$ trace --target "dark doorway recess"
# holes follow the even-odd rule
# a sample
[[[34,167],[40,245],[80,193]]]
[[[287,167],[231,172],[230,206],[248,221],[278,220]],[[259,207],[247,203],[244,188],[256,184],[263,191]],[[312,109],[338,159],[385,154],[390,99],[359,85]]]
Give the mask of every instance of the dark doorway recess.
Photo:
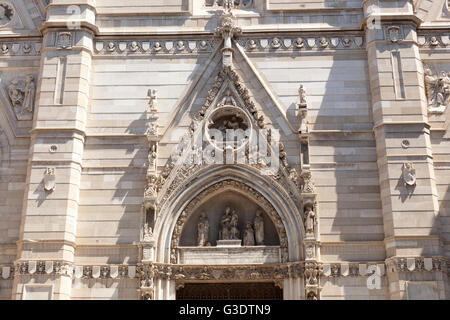
[[[187,283],[181,288],[177,290],[176,297],[177,300],[283,300],[283,291],[273,283],[267,283]]]

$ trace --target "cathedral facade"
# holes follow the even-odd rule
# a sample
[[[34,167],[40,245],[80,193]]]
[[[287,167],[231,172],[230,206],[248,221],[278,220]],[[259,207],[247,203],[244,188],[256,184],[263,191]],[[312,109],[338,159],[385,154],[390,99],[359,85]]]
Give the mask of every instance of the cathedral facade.
[[[446,0],[355,0],[349,1],[253,0],[0,0],[0,299],[135,299],[158,300],[185,299],[279,299],[291,300],[370,299],[450,299],[450,3]]]

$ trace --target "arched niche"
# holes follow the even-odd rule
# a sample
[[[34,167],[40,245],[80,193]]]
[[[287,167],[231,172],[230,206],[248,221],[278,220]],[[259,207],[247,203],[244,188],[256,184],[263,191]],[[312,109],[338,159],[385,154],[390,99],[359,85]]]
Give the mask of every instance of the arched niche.
[[[232,190],[226,190],[209,199],[197,207],[193,212],[184,225],[179,242],[180,247],[190,246],[193,247],[197,246],[197,226],[199,222],[201,213],[204,212],[208,218],[209,226],[208,242],[212,246],[216,246],[219,237],[220,221],[227,207],[231,208],[231,210],[235,210],[239,218],[238,223],[238,227],[240,235],[240,239],[243,239],[244,230],[246,226],[246,222],[254,223],[257,209],[261,211],[264,223],[264,241],[263,245],[268,246],[280,246],[280,241],[275,226],[266,212],[254,201],[242,193]]]

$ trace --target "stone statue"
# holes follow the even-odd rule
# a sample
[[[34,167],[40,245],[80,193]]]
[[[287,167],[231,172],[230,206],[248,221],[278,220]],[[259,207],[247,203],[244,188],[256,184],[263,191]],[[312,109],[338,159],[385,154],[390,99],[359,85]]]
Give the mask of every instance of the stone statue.
[[[202,247],[207,245],[209,230],[209,221],[204,212],[201,212],[199,222],[197,226],[197,245],[201,247]]]
[[[24,97],[23,108],[30,113],[32,113],[34,108],[34,103],[35,89],[34,78],[31,74],[26,77],[26,82],[24,92]]]
[[[262,212],[259,210],[256,211],[256,216],[254,220],[255,240],[257,245],[263,245],[264,243],[264,223],[262,215]]]
[[[309,202],[307,204],[306,203],[304,208],[305,224],[305,230],[307,235],[314,235],[315,216],[315,212],[313,210],[313,203]]]
[[[254,246],[255,244],[255,234],[251,223],[250,222],[246,222],[246,228],[244,232],[243,241],[243,245],[246,246]]]
[[[232,240],[238,240],[239,238],[238,220],[238,216],[235,210],[234,209],[231,216],[230,227],[230,236]]]
[[[32,75],[28,75],[25,80],[12,80],[7,88],[8,95],[10,99],[14,111],[16,115],[19,120],[27,120],[32,118],[33,111],[34,107],[34,101],[36,89],[35,87],[34,78]]]
[[[450,94],[450,79],[446,72],[441,72],[440,76],[433,75],[432,71],[428,67],[424,71],[424,77],[425,87],[428,103],[428,110],[432,112],[443,112],[447,106],[449,102]]]
[[[225,212],[221,219],[220,223],[219,234],[219,240],[229,240],[231,239],[230,234],[231,211],[230,207],[225,208]]]
[[[299,102],[299,106],[300,108],[305,107],[307,106],[306,97],[306,92],[303,85],[300,85],[299,89],[298,90]]]

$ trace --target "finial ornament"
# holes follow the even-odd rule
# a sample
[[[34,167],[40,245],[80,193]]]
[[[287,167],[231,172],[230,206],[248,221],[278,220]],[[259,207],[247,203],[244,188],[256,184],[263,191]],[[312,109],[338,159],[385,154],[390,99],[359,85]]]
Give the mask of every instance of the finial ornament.
[[[242,32],[241,28],[237,27],[235,24],[234,18],[230,7],[225,6],[225,2],[224,1],[225,12],[222,12],[222,14],[219,25],[215,30],[216,36],[223,38],[224,42],[224,46],[222,50],[223,54],[223,65],[228,67],[232,65],[232,55],[233,51],[232,44],[232,39],[237,36],[241,34]]]

